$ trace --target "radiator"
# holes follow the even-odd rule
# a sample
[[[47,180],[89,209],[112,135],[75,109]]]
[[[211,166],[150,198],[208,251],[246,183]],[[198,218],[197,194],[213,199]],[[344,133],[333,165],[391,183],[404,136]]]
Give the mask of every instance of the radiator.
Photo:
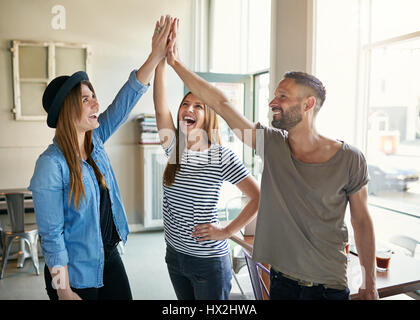
[[[160,145],[141,145],[140,147],[143,164],[141,172],[142,186],[142,195],[139,196],[142,198],[142,224],[144,229],[163,229],[163,215],[162,206],[163,196],[162,179],[164,170],[166,166],[167,160],[162,148]]]

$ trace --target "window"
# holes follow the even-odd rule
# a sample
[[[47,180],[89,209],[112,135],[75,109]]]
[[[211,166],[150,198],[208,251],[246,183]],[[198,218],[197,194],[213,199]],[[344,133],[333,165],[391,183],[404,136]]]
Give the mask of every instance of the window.
[[[197,73],[203,78],[217,87],[225,93],[237,110],[243,114],[249,119],[254,122],[259,121],[263,124],[268,125],[268,110],[269,88],[269,75],[268,70],[260,73],[248,75],[240,75],[208,73]],[[255,157],[252,149],[244,144],[236,137],[231,129],[223,119],[219,116],[219,123],[221,135],[221,143],[230,149],[242,160],[244,164],[258,180],[262,172],[262,163],[260,157]],[[221,191],[219,203],[219,209],[223,210],[228,200],[241,194],[240,190],[231,184],[224,183]],[[185,88],[185,94],[189,89]]]
[[[207,7],[203,1],[195,2],[195,27],[193,31],[194,63],[195,71],[203,71],[199,75],[225,92],[240,112],[252,121],[259,121],[268,125],[269,74],[268,70],[270,62],[270,38],[271,0],[209,0]],[[261,163],[254,163],[258,158],[254,157],[253,150],[241,142],[225,122],[219,117],[223,144],[235,152],[252,174],[258,178],[261,172]],[[240,190],[234,186],[225,183],[222,187],[219,203],[219,210],[223,211],[228,200],[241,194]],[[208,39],[207,43],[203,45],[203,39]],[[207,20],[209,25],[203,25]],[[207,10],[207,15],[202,13]],[[207,52],[202,48],[208,48]]]
[[[211,83],[224,92],[231,102],[240,113],[245,114],[245,110],[251,110],[252,98],[250,95],[252,83],[252,77],[249,75],[235,75],[227,74],[205,73],[196,73],[207,81]],[[234,152],[240,159],[244,159],[244,153],[242,144],[238,143],[237,139],[233,132],[224,120],[219,116],[219,122],[222,144],[226,146]]]
[[[209,71],[211,72],[248,74],[267,69],[269,68],[270,58],[270,29],[271,7],[271,0],[210,0],[210,16]]]
[[[404,41],[391,41],[379,46],[371,45],[365,49],[369,50],[370,60],[369,76],[370,90],[367,103],[368,111],[367,155],[371,165],[370,172],[371,177],[370,192],[373,201],[378,204],[413,213],[419,212],[420,206],[420,185],[419,181],[420,167],[420,89],[418,79],[418,75],[420,71],[420,31],[418,36]]]
[[[57,76],[64,75],[70,75],[78,70],[88,71],[90,63],[90,55],[89,46],[82,44],[76,44],[52,42],[46,42],[24,41],[14,40],[11,50],[13,57],[14,97],[14,105],[13,112],[16,120],[46,120],[46,113],[42,106],[42,95],[48,83]]]
[[[269,84],[270,77],[268,71],[262,72],[254,75],[254,121],[262,124],[266,126],[270,126],[269,119],[269,108],[268,106],[270,97]]]
[[[344,1],[328,0],[316,1],[315,36],[315,49],[314,73],[324,84],[327,91],[325,102],[319,112],[317,122],[317,129],[327,136],[337,138],[360,147],[360,145],[356,140],[356,129],[354,125],[357,121],[356,117],[357,91],[359,44],[359,8],[357,0]],[[346,22],[342,23],[344,15]]]
[[[375,42],[419,31],[420,29],[420,22],[418,18],[418,13],[420,9],[420,4],[418,0],[404,0],[400,1],[390,0],[372,0],[370,9],[371,17],[371,30],[370,34],[372,42]]]
[[[252,109],[253,96],[251,96],[253,79],[251,75],[235,75],[227,74],[205,73],[198,73],[202,78],[211,83],[224,92],[236,109],[241,113],[252,119],[252,114],[247,114],[247,110],[249,113]],[[231,150],[243,161],[245,166],[250,170],[252,170],[252,153],[250,149],[245,147],[243,143],[236,137],[231,129],[223,119],[219,116],[219,125],[221,137],[221,144]],[[235,186],[228,183],[223,183],[220,195],[219,204],[219,210],[224,210],[227,202],[230,199],[241,194],[240,190]],[[188,91],[186,87],[184,91]]]
[[[344,140],[358,147],[366,154],[370,179],[368,186],[370,211],[374,220],[377,238],[381,242],[387,242],[392,235],[406,235],[417,239],[420,226],[420,91],[418,76],[420,69],[420,22],[415,14],[420,11],[420,2],[416,0],[372,0],[366,1],[350,0],[346,1],[324,0],[316,2],[316,49],[315,74],[326,84],[327,98],[319,119],[318,126],[321,132],[325,132],[330,136]],[[341,19],[345,16],[345,24]]]
[[[268,71],[254,74],[254,111],[253,122],[259,122],[266,127],[270,126],[269,117],[269,106],[270,92],[269,85],[270,75]],[[252,173],[259,183],[262,176],[263,167],[263,163],[262,158],[255,155],[255,150],[252,153],[253,166],[252,167]]]

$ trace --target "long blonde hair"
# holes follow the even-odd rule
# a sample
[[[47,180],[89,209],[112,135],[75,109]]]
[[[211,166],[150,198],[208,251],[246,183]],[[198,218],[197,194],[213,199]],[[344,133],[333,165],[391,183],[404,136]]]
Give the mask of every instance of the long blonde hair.
[[[68,198],[68,206],[72,197],[74,206],[77,210],[83,198],[87,198],[83,182],[82,159],[80,152],[75,124],[75,120],[81,117],[83,105],[82,106],[81,85],[86,84],[94,94],[94,89],[90,82],[86,81],[82,81],[78,86],[74,87],[66,97],[61,108],[58,119],[55,134],[57,143],[61,150],[69,167],[70,183],[70,188]],[[99,169],[93,160],[91,154],[93,150],[92,137],[93,131],[91,130],[85,133],[84,147],[87,154],[87,161],[92,167],[96,177],[102,186],[106,186],[106,181]]]
[[[185,139],[182,138],[182,132],[180,131],[179,116],[179,108],[178,110],[176,131],[175,134],[175,147],[172,151],[169,159],[164,171],[163,176],[163,182],[165,186],[170,186],[174,183],[176,174],[177,174],[181,167],[181,151],[185,150]],[[208,142],[210,144],[216,143],[221,144],[220,134],[219,129],[219,121],[216,112],[206,105],[204,105],[205,116],[204,127],[203,129],[207,132]],[[184,101],[191,92],[188,92],[181,101],[180,106],[181,107]]]

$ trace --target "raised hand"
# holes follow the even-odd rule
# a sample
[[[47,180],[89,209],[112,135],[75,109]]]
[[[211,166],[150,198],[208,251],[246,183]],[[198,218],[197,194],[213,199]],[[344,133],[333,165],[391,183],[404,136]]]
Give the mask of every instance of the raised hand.
[[[174,20],[171,16],[167,15],[166,17],[161,16],[159,21],[156,22],[154,33],[152,39],[152,51],[151,55],[159,61],[161,61],[166,55],[168,42],[168,38],[171,31],[173,22]]]
[[[177,43],[177,37],[179,30],[179,19],[175,18],[172,23],[171,27],[171,31],[169,37],[169,42],[167,46],[167,61],[169,65],[173,66],[178,59],[179,61],[179,55]]]
[[[159,64],[165,57],[167,52],[168,39],[171,29],[172,24],[174,19],[168,15],[165,17],[161,16],[160,20],[156,22],[154,33],[152,39],[152,50],[149,56],[145,62],[138,70],[136,74],[138,81],[145,85],[149,83],[156,68]]]

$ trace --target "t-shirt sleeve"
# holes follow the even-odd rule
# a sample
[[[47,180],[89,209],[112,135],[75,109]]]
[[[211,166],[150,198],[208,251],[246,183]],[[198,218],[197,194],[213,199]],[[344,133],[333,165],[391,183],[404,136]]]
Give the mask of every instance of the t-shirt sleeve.
[[[223,181],[227,181],[233,184],[237,184],[245,178],[250,174],[249,170],[245,168],[245,167],[238,157],[229,149],[222,147],[221,153],[222,159],[221,157],[222,163],[222,177]]]
[[[275,148],[285,152],[287,152],[288,148],[286,140],[287,138],[287,134],[285,131],[278,129],[265,126],[258,122],[256,126],[256,145],[255,147],[256,155],[264,159],[265,150],[272,150],[269,148]]]
[[[346,195],[350,195],[358,191],[369,182],[369,177],[367,163],[365,156],[358,150],[354,150],[350,163],[349,174],[350,172],[349,181],[346,187]]]

